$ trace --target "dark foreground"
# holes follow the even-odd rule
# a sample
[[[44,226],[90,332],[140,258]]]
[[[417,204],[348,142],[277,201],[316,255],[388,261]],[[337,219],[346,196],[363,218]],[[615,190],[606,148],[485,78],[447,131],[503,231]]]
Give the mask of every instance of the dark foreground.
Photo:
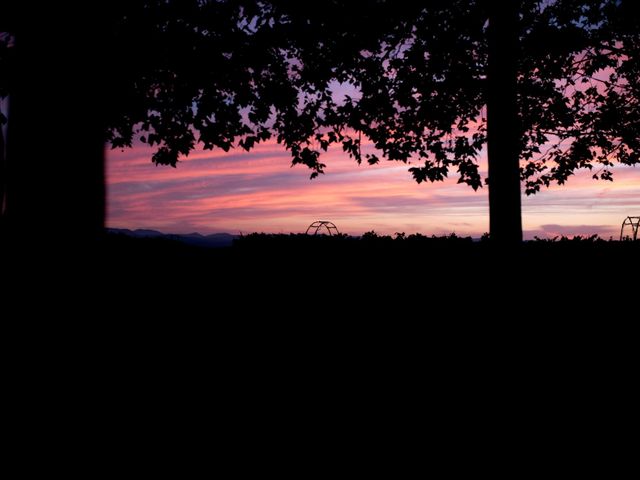
[[[168,355],[202,365],[215,358],[230,370],[248,361],[256,368],[262,361],[277,361],[293,368],[300,359],[314,363],[341,363],[344,356],[422,365],[427,357],[445,370],[464,362],[466,370],[477,361],[497,362],[505,369],[515,357],[529,364],[554,363],[558,356],[581,362],[614,362],[616,371],[635,363],[629,357],[637,350],[635,330],[638,318],[640,242],[612,242],[590,239],[529,242],[511,250],[497,249],[487,243],[461,238],[318,237],[253,235],[241,238],[232,247],[208,249],[187,246],[175,241],[111,235],[91,247],[82,244],[18,249],[5,270],[5,298],[15,307],[7,310],[7,326],[29,329],[25,338],[38,345],[56,346],[60,336],[80,348],[101,351],[100,357],[114,361],[152,349],[154,358]]]
[[[6,289],[31,291],[37,295],[60,294],[66,301],[86,295],[104,306],[129,301],[131,310],[167,312],[167,305],[182,311],[203,307],[202,315],[219,314],[220,307],[232,304],[235,313],[225,312],[224,316],[240,316],[248,310],[277,314],[298,309],[300,316],[324,312],[327,317],[370,310],[381,314],[442,315],[446,312],[484,312],[493,317],[502,306],[514,315],[525,316],[539,308],[539,316],[546,316],[560,306],[594,305],[605,310],[616,305],[637,303],[640,286],[640,242],[619,242],[588,238],[526,242],[518,248],[496,248],[486,241],[473,242],[470,238],[409,236],[391,237],[368,235],[362,237],[253,234],[238,238],[230,248],[200,248],[165,239],[148,239],[112,234],[104,237],[98,244],[51,242],[5,247]]]
[[[200,280],[204,283],[226,285],[231,280],[249,284],[264,280],[273,289],[281,282],[288,284],[294,283],[299,291],[319,294],[333,285],[347,285],[378,290],[404,290],[408,293],[421,285],[470,293],[491,280],[509,279],[511,286],[526,291],[529,279],[541,281],[545,285],[537,285],[550,291],[570,288],[577,283],[595,288],[604,283],[622,288],[626,281],[640,280],[637,267],[640,256],[640,242],[605,241],[596,237],[529,241],[516,248],[496,248],[487,241],[474,241],[453,235],[448,237],[428,237],[417,235],[389,237],[367,234],[362,237],[253,234],[236,239],[230,248],[199,248],[164,239],[134,239],[120,235],[109,235],[101,246],[106,267],[121,267],[126,277],[157,273],[174,274],[183,279]],[[168,280],[166,286],[177,284]]]
[[[559,318],[566,320],[635,321],[640,288],[640,242],[618,242],[589,239],[526,242],[517,249],[499,249],[486,242],[457,237],[433,238],[414,236],[396,238],[367,235],[361,238],[294,235],[251,235],[240,238],[229,248],[200,248],[165,239],[141,239],[109,234],[96,245],[43,242],[29,247],[17,246],[11,255],[5,255],[4,289],[8,298],[20,300],[23,315],[30,316],[30,309],[64,312],[65,317],[100,318],[105,315],[148,322],[171,317],[181,322],[200,321],[222,326],[242,322],[320,319],[324,322],[349,321],[427,322],[430,326],[448,324],[452,321],[497,322],[544,322]],[[34,311],[31,316],[43,317]]]
[[[550,431],[560,425],[580,436],[585,428],[591,429],[594,412],[599,412],[616,424],[627,420],[614,418],[630,398],[636,362],[640,244],[588,240],[527,243],[509,252],[459,238],[332,238],[293,236],[248,236],[226,249],[200,249],[170,241],[108,236],[98,246],[72,245],[22,248],[4,265],[5,351],[14,392],[27,392],[15,400],[38,412],[40,401],[56,392],[74,392],[74,409],[98,399],[108,407],[98,409],[102,417],[118,404],[134,410],[136,421],[165,401],[167,407],[149,417],[150,426],[163,429],[167,412],[196,416],[192,423],[199,426],[205,411],[258,425],[266,419],[294,418],[296,422],[339,420],[342,429],[359,415],[363,433],[378,425],[378,416],[408,415],[399,422],[411,427],[424,410],[457,436],[452,421],[472,430],[480,420],[488,423],[477,432],[491,432],[500,416],[517,431],[525,419],[542,427],[546,445],[556,439]],[[564,435],[557,449],[565,454]],[[145,399],[131,408],[133,397]]]

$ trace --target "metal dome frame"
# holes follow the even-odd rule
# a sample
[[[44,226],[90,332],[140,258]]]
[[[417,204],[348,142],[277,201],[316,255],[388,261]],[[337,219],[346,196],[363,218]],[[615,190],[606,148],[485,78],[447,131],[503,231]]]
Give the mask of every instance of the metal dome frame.
[[[625,227],[630,226],[632,231],[632,235],[631,237],[633,241],[638,240],[638,235],[640,228],[640,216],[635,217],[629,216],[625,218],[622,224],[620,238],[620,242],[625,238],[624,235]]]
[[[309,235],[310,230],[316,229],[312,235],[318,235],[319,231],[324,227],[330,236],[334,235],[333,231],[335,231],[335,235],[339,235],[339,231],[334,223],[329,221],[316,221],[311,223],[307,229],[305,234]]]

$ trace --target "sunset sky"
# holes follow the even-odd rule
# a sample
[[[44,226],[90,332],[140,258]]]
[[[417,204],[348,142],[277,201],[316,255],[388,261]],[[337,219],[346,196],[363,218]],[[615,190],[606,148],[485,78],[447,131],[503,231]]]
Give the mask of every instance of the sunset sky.
[[[107,151],[108,225],[113,228],[156,229],[166,233],[210,233],[225,232],[233,234],[256,232],[282,233],[303,232],[314,220],[331,220],[345,233],[358,235],[371,230],[384,234],[399,232],[442,235],[452,233],[477,237],[488,230],[488,191],[486,187],[476,192],[466,185],[457,185],[455,172],[445,183],[416,184],[403,163],[385,161],[375,166],[359,165],[339,149],[331,150],[320,159],[327,164],[326,174],[309,181],[310,170],[303,166],[290,167],[290,156],[282,147],[272,142],[260,145],[248,153],[238,149],[229,152],[197,150],[175,168],[153,165],[150,159],[152,152],[146,145],[138,145],[131,149]],[[630,215],[640,215],[640,168],[615,167],[614,182],[593,181],[589,172],[572,177],[567,185],[545,190],[535,196],[523,197],[523,218],[525,238],[599,234],[603,238],[618,237],[623,219]],[[483,156],[481,166],[487,165]]]

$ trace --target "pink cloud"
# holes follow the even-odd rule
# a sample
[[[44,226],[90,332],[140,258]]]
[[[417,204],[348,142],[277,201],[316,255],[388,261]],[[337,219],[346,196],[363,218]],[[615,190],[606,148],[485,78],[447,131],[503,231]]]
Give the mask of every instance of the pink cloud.
[[[129,150],[109,152],[107,164],[108,210],[108,227],[154,228],[173,233],[202,232],[302,232],[315,219],[333,220],[342,231],[357,235],[373,229],[381,233],[404,231],[408,233],[479,235],[488,230],[488,205],[486,188],[476,192],[464,185],[457,185],[455,176],[439,184],[415,184],[403,163],[383,161],[376,166],[358,165],[337,148],[331,150],[321,159],[327,166],[326,174],[313,181],[309,180],[310,171],[301,165],[290,169],[290,154],[274,142],[265,142],[251,152],[196,151],[174,168],[153,165],[150,160],[152,151],[142,144]],[[640,214],[639,169],[621,168],[615,170],[615,183],[592,181],[587,173],[574,176],[567,187],[550,189],[523,200],[524,227],[526,231],[553,234],[541,227],[552,225],[579,226],[580,235],[593,226],[593,233],[603,233],[609,225],[614,232],[625,216]],[[487,164],[482,158],[481,169]]]

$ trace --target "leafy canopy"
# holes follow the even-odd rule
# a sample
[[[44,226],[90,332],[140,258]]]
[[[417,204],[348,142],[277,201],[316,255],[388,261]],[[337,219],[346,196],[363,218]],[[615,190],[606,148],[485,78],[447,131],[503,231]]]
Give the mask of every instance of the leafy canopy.
[[[152,161],[173,166],[199,143],[206,149],[250,148],[273,137],[291,152],[293,163],[310,166],[312,178],[325,171],[320,155],[335,143],[359,162],[377,163],[381,158],[412,163],[411,173],[418,182],[442,180],[455,168],[460,180],[476,189],[482,184],[477,161],[486,141],[486,108],[488,0],[437,0],[418,2],[396,2],[389,0],[334,0],[318,3],[281,0],[139,0],[129,2],[114,32],[117,63],[120,75],[114,80],[115,98],[111,106],[109,138],[114,147],[130,146],[135,137],[157,148]],[[640,161],[640,84],[639,2],[632,0],[533,0],[520,2],[518,88],[521,170],[528,194],[554,182],[564,183],[576,169],[597,167],[593,177],[611,180],[613,163],[633,165]],[[375,148],[362,150],[364,139],[369,139]]]

